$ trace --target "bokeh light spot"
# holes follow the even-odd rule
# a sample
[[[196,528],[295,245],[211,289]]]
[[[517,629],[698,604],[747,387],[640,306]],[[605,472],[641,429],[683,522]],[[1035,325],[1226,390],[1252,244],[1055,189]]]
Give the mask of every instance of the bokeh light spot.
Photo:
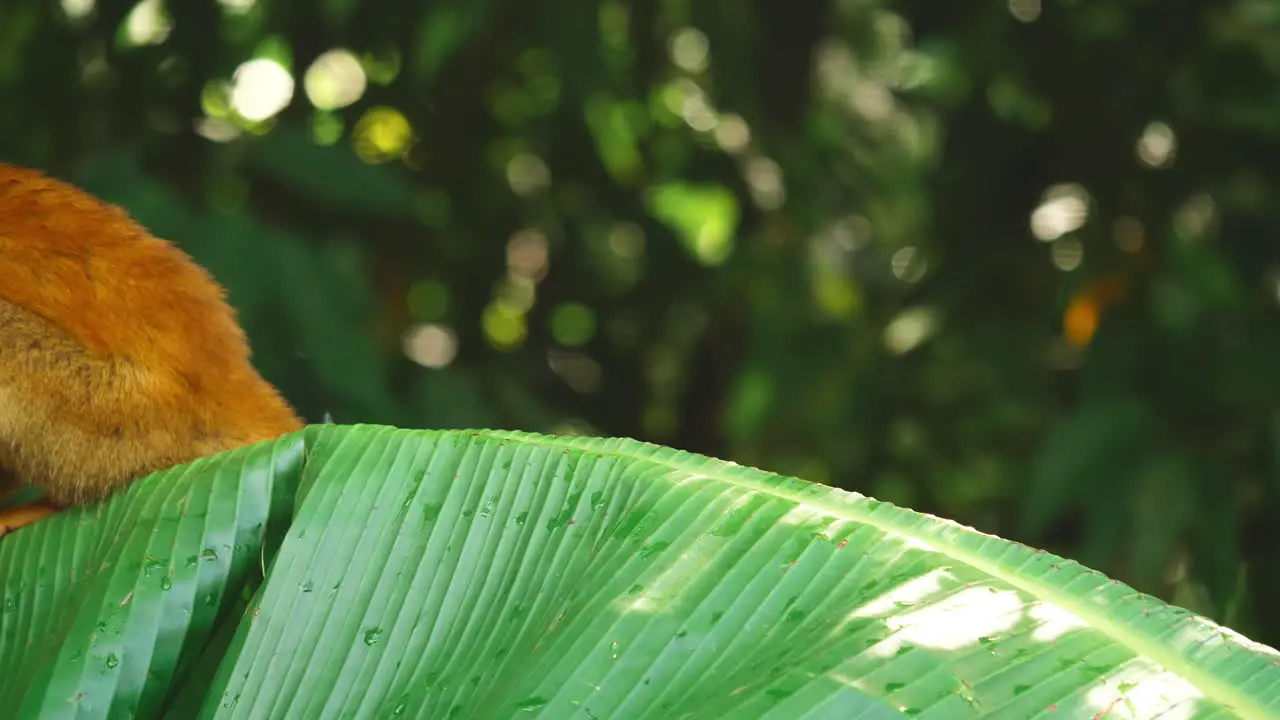
[[[621,259],[633,261],[638,260],[644,252],[645,242],[645,232],[637,223],[616,223],[608,232],[608,242],[610,250]]]
[[[503,305],[520,313],[526,313],[534,307],[537,295],[537,287],[535,281],[529,278],[513,274],[509,274],[498,282],[494,295]]]
[[[153,45],[163,43],[172,29],[172,22],[164,6],[163,0],[141,0],[130,12],[125,22],[125,40],[132,45]]]
[[[527,197],[547,188],[551,182],[551,174],[550,170],[543,160],[537,156],[530,153],[518,153],[508,162],[506,170],[507,179],[510,187],[518,195]]]
[[[362,57],[362,67],[369,82],[385,86],[391,84],[399,75],[402,69],[403,61],[403,55],[400,49],[393,45],[383,45],[373,51],[364,53]]]
[[[551,317],[551,324],[552,334],[556,342],[567,347],[578,347],[584,345],[590,341],[596,332],[596,317],[594,311],[589,307],[580,303],[572,302],[562,304],[556,308]]]
[[[1177,137],[1173,130],[1168,124],[1161,122],[1151,122],[1144,130],[1137,143],[1136,154],[1140,162],[1147,167],[1162,169],[1170,167],[1176,155],[1177,145]]]
[[[1043,195],[1041,204],[1033,211],[1030,220],[1030,226],[1034,235],[1041,241],[1052,241],[1083,226],[1087,218],[1089,196],[1082,186],[1072,183],[1051,186]]]
[[[88,17],[93,11],[96,5],[96,0],[61,0],[61,7],[67,18],[74,21]]]
[[[295,85],[293,77],[278,61],[267,58],[259,58],[242,63],[234,73],[230,98],[230,105],[240,117],[252,122],[260,122],[272,117],[284,109],[292,101]]]
[[[1174,227],[1179,236],[1189,239],[1200,240],[1206,237],[1214,223],[1217,213],[1216,203],[1210,195],[1203,193],[1199,193],[1192,196],[1178,208],[1174,216]]]
[[[906,246],[896,250],[891,259],[891,269],[895,277],[907,283],[915,283],[922,279],[927,271],[928,265],[927,261],[915,246]]]
[[[718,119],[709,99],[704,91],[698,84],[687,78],[681,78],[665,86],[661,93],[662,101],[666,108],[684,121],[690,128],[700,132],[709,132],[715,129]]]
[[[482,315],[482,326],[486,336],[492,346],[500,350],[513,350],[522,345],[527,336],[527,325],[525,316],[520,310],[502,302],[494,302],[486,307]]]
[[[709,43],[705,34],[696,28],[685,27],[673,34],[669,43],[669,52],[672,62],[678,67],[687,72],[696,73],[705,71],[708,67],[709,53]]]
[[[1072,237],[1056,239],[1051,248],[1051,256],[1054,266],[1061,271],[1071,271],[1077,269],[1083,262],[1084,249],[1080,241]]]
[[[894,355],[903,355],[920,345],[935,333],[938,327],[937,311],[928,307],[917,307],[904,310],[892,319],[884,329],[884,343],[887,350]]]
[[[201,98],[201,106],[205,115],[214,118],[226,118],[230,116],[232,111],[231,102],[231,94],[232,86],[228,82],[221,80],[211,80],[202,87]]]
[[[1027,24],[1033,22],[1039,18],[1042,12],[1042,5],[1041,0],[1009,0],[1008,7],[1010,14],[1016,19]]]
[[[312,139],[317,145],[326,146],[334,145],[341,140],[344,129],[344,125],[340,117],[330,112],[317,111],[313,116],[311,122]]]
[[[1100,320],[1101,311],[1097,298],[1090,293],[1082,293],[1073,300],[1069,305],[1063,319],[1063,333],[1066,340],[1076,347],[1083,347],[1090,342],[1097,330]]]
[[[447,315],[450,305],[450,293],[447,286],[437,280],[421,280],[412,285],[407,295],[406,300],[410,313],[418,319],[429,322],[440,320]]]
[[[404,335],[402,341],[403,351],[407,357],[422,366],[435,369],[445,368],[457,357],[458,341],[455,333],[447,326],[432,324],[423,324],[409,329]]]
[[[781,166],[770,158],[758,157],[750,159],[746,166],[744,175],[753,200],[758,207],[767,210],[776,210],[781,208],[785,202],[786,196]]]
[[[507,261],[508,271],[513,275],[535,281],[539,281],[545,277],[549,266],[549,250],[547,236],[538,230],[526,229],[517,232],[509,240],[507,246]]]
[[[379,107],[369,108],[356,124],[353,135],[353,139],[357,155],[366,162],[373,163],[386,162],[403,156],[413,142],[413,128],[407,118],[399,111],[389,107]]]
[[[736,114],[726,114],[721,116],[719,122],[714,131],[714,138],[718,146],[728,154],[739,154],[748,148],[751,138],[750,127],[742,117]]]
[[[309,99],[316,108],[327,110],[333,110],[351,105],[362,97],[367,87],[367,77],[359,59],[350,51],[343,49],[335,49],[326,52],[316,58],[304,74],[304,89]]]
[[[855,316],[862,306],[862,297],[857,288],[850,279],[829,271],[816,273],[813,283],[813,293],[815,302],[820,310],[830,317],[847,319]]]

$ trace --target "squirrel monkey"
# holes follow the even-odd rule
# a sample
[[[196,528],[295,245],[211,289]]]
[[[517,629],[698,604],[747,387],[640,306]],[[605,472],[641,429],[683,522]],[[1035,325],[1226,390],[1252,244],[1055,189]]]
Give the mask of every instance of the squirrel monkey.
[[[0,512],[0,536],[73,504],[96,501],[143,475],[235,447],[271,439],[302,427],[302,422],[274,388],[253,369],[246,339],[219,285],[176,246],[155,237],[119,209],[39,172],[0,163],[0,498],[28,483],[44,491],[44,500]]]

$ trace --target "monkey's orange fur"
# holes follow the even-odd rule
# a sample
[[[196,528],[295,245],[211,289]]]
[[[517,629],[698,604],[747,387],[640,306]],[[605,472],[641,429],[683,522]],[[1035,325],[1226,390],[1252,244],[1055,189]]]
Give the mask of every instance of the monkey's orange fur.
[[[302,427],[299,419],[276,391],[251,367],[248,345],[220,286],[181,250],[151,235],[123,212],[71,186],[26,169],[0,164],[0,496],[24,483],[39,487],[52,503],[0,513],[0,534],[43,517],[58,506],[97,500],[144,474],[234,447],[269,439]]]

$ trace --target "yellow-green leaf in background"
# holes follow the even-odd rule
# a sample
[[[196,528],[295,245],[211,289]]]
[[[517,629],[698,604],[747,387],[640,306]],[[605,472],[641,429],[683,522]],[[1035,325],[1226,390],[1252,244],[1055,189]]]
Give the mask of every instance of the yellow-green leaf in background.
[[[719,185],[668,182],[651,189],[648,195],[648,203],[652,214],[675,231],[688,252],[702,265],[713,266],[723,263],[732,252],[740,214],[737,199],[729,189]]]

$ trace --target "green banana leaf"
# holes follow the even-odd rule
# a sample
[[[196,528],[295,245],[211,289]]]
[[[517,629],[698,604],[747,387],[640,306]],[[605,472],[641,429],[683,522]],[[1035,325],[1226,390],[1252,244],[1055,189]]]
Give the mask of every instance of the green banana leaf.
[[[0,539],[0,715],[21,718],[937,718],[1280,718],[1280,654],[1197,615],[1161,602],[1072,562],[951,523],[843,491],[631,440],[560,438],[510,432],[414,431],[374,426],[315,426],[289,436],[151,475],[104,503],[63,513]]]

